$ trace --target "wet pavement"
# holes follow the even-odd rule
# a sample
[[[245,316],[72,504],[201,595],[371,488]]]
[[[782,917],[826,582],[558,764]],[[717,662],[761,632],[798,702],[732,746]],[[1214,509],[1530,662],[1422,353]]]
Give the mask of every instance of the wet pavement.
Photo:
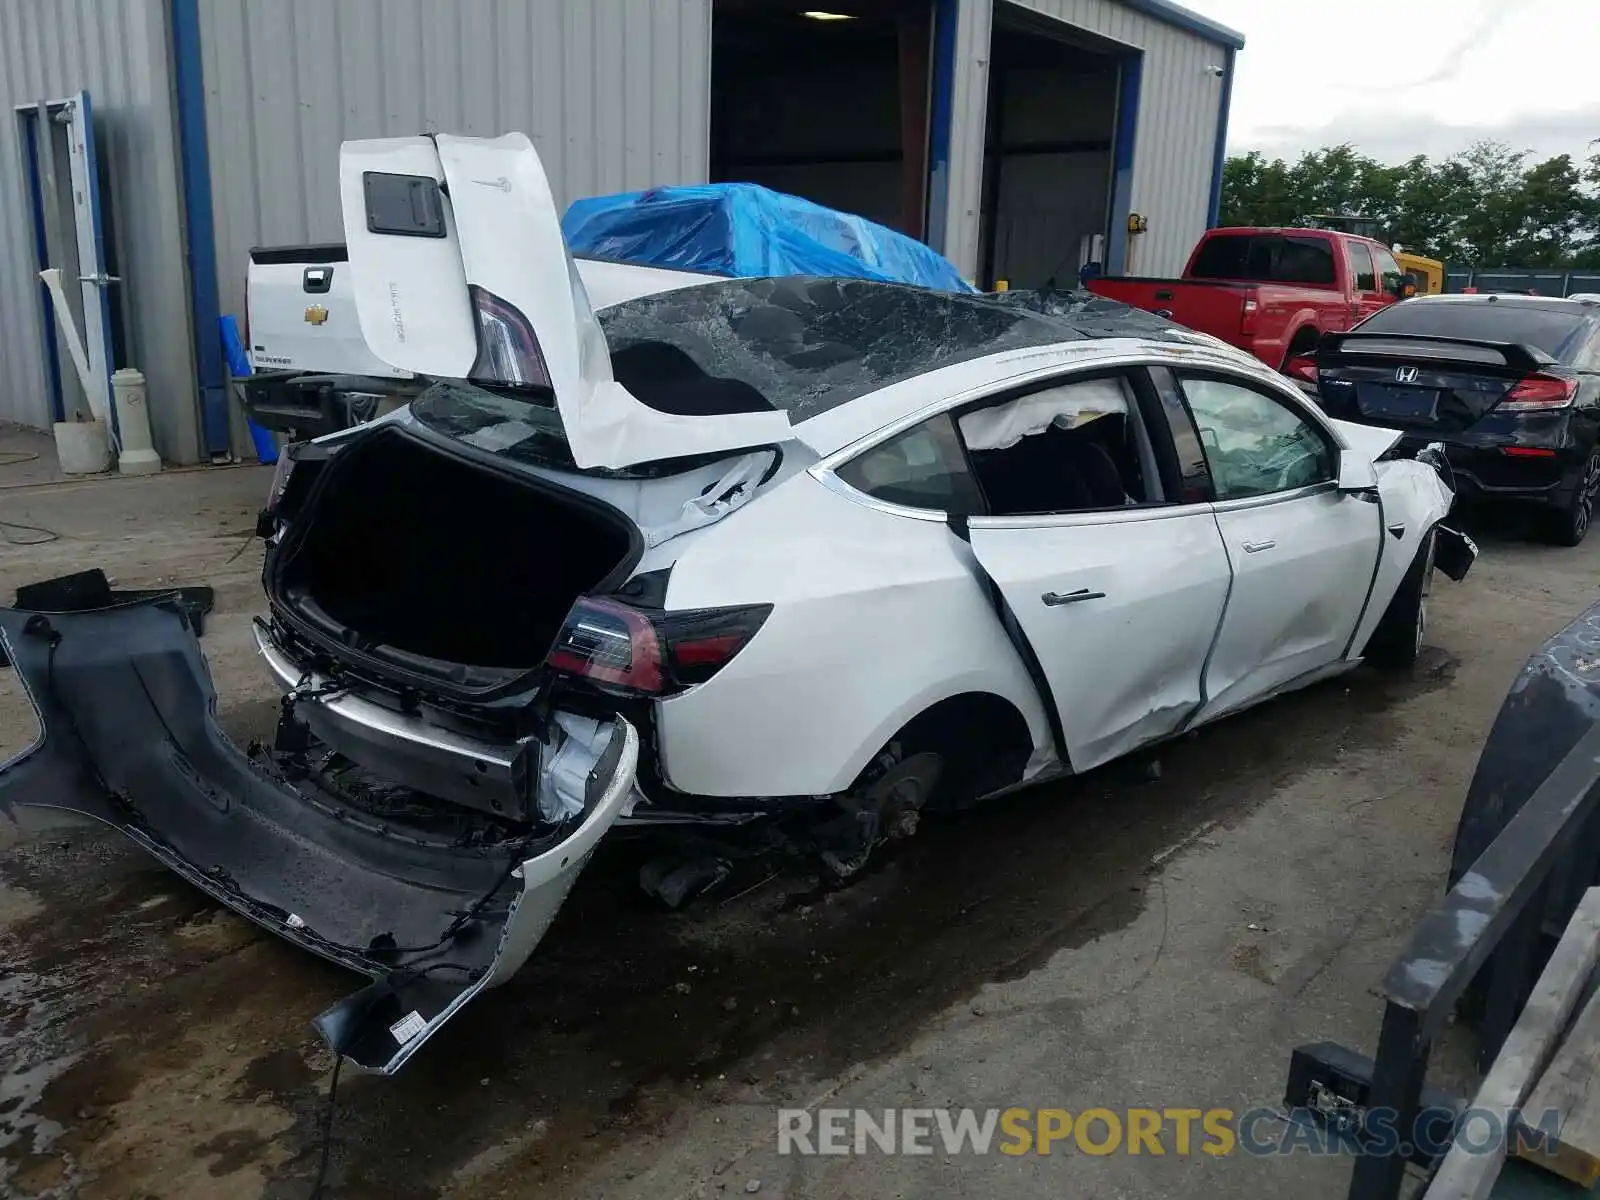
[[[1275,1104],[1292,1045],[1325,1035],[1371,1051],[1380,1009],[1368,990],[1441,885],[1461,795],[1499,700],[1526,653],[1591,602],[1600,542],[1571,552],[1527,542],[1496,524],[1466,584],[1438,583],[1425,661],[1402,677],[1364,671],[1273,703],[1103,772],[932,821],[851,887],[827,891],[802,863],[752,864],[685,913],[662,913],[634,885],[649,843],[612,839],[592,861],[539,953],[512,983],[479,999],[392,1080],[344,1075],[336,1104],[329,1180],[336,1197],[671,1197],[747,1192],[783,1197],[1342,1194],[1347,1163],[1164,1157],[778,1158],[774,1110],[784,1105],[1185,1106]],[[305,1197],[317,1169],[331,1060],[307,1022],[358,982],[219,909],[112,834],[74,828],[1,832],[0,949],[0,1196]],[[77,566],[105,564],[122,586],[211,581],[220,597],[205,640],[229,729],[241,738],[267,731],[274,693],[247,642],[260,550],[241,539],[268,478],[260,468],[0,490],[0,505],[63,536],[43,547],[0,547],[0,592]],[[27,714],[0,672],[0,759],[28,742]]]

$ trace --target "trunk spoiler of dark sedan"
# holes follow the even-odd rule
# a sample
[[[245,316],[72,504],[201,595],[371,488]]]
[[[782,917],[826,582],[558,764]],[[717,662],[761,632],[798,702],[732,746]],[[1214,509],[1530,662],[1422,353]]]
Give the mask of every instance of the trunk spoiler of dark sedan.
[[[1402,333],[1353,332],[1325,333],[1318,344],[1317,357],[1320,363],[1339,356],[1414,360],[1418,359],[1463,360],[1482,365],[1501,366],[1523,373],[1537,372],[1555,364],[1558,360],[1530,344],[1468,338]]]
[[[391,1074],[478,992],[510,977],[542,937],[598,839],[618,817],[633,787],[638,735],[622,720],[589,774],[584,812],[542,837],[471,848],[403,833],[334,804],[307,780],[285,778],[266,754],[241,751],[218,727],[210,675],[185,611],[170,595],[110,608],[64,613],[0,609],[0,665],[14,665],[40,719],[35,745],[0,767],[0,816],[30,807],[62,810],[111,825],[200,890],[279,936],[374,980],[315,1021],[331,1048],[367,1069]]]

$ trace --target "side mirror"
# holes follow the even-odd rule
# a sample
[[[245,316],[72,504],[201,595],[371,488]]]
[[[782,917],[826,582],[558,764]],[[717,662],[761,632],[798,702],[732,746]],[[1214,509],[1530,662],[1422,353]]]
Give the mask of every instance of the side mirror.
[[[1345,449],[1340,452],[1339,459],[1338,485],[1341,492],[1350,493],[1373,492],[1377,486],[1376,474],[1371,458],[1357,450]]]
[[[1406,299],[1415,295],[1417,290],[1417,280],[1415,275],[1411,273],[1401,274],[1391,291],[1398,299]]]

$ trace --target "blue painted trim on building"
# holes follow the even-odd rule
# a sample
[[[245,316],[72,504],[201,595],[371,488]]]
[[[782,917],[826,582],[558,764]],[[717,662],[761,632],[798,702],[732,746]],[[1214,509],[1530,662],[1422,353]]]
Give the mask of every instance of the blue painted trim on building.
[[[229,451],[228,379],[222,358],[214,222],[205,117],[205,104],[198,0],[172,0],[172,31],[180,149],[184,195],[192,322],[204,448],[213,458]]]
[[[924,240],[935,250],[944,251],[949,201],[950,173],[949,168],[954,112],[957,28],[960,0],[935,0],[930,129],[928,199]]]
[[[41,271],[48,267],[49,259],[39,162],[37,117],[27,116],[21,123],[23,128],[26,179],[34,237],[37,269]],[[65,420],[65,409],[55,332],[56,326],[55,306],[48,287],[40,280],[38,286],[42,302],[43,334],[47,383],[51,399],[52,420],[59,422]]]
[[[1132,8],[1166,24],[1179,28],[1236,51],[1245,48],[1245,36],[1226,26],[1222,25],[1169,0],[1120,0],[1124,7]]]
[[[95,244],[95,256],[102,272],[107,268],[103,233],[104,212],[101,195],[97,151],[90,94],[84,91],[79,94],[82,111],[85,144],[84,149],[90,197],[89,201]],[[97,288],[99,316],[102,328],[102,341],[107,361],[107,377],[104,382],[106,410],[109,416],[109,433],[113,447],[121,448],[119,417],[110,375],[117,367],[112,358],[114,344],[110,316],[110,295],[107,287]],[[91,314],[85,310],[85,322],[91,319]]]
[[[1226,52],[1217,120],[1213,161],[1213,172],[1207,222],[1208,228],[1216,228],[1220,222],[1220,211],[1234,74],[1236,51],[1231,48]]]
[[[1127,224],[1131,209],[1131,198],[1138,115],[1142,85],[1142,51],[1125,55],[1120,62],[1116,126],[1113,150],[1111,199],[1104,274],[1119,275],[1124,273],[1128,235]]]

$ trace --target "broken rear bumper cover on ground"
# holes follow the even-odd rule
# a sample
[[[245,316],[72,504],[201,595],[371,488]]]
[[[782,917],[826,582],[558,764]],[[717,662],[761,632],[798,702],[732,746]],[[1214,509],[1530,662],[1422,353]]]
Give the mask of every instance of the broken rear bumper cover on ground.
[[[391,1074],[477,993],[510,978],[537,946],[598,841],[623,812],[633,792],[639,746],[637,733],[620,716],[587,775],[583,812],[543,836],[472,847],[414,834],[343,808],[308,782],[281,777],[269,757],[247,753],[229,740],[217,724],[214,690],[198,643],[181,610],[161,598],[92,612],[42,613],[0,608],[0,662],[14,665],[40,719],[37,743],[0,768],[0,814],[30,807],[63,810],[110,824],[195,886],[268,930],[375,981],[316,1019],[331,1047],[367,1069]]]

